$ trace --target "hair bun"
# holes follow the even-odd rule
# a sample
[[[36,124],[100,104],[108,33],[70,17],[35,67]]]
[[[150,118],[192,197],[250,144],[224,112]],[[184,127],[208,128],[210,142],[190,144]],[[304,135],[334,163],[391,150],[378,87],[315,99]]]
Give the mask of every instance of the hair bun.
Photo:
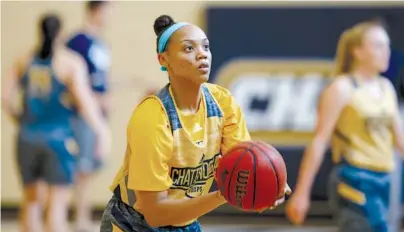
[[[171,17],[167,15],[161,15],[155,20],[153,28],[154,28],[154,33],[155,31],[156,36],[160,35],[163,31],[175,23],[172,17]]]

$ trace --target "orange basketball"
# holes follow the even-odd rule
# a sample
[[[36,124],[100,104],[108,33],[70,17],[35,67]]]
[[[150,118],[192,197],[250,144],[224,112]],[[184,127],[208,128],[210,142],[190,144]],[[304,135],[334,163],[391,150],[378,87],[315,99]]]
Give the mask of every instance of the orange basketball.
[[[283,196],[284,191],[287,181],[287,172],[285,163],[282,157],[276,149],[267,143],[256,141],[243,142],[233,147],[228,153],[224,155],[218,165],[216,173],[216,178],[217,184],[221,193],[230,204],[243,210],[252,211],[258,211],[273,205],[277,199]]]

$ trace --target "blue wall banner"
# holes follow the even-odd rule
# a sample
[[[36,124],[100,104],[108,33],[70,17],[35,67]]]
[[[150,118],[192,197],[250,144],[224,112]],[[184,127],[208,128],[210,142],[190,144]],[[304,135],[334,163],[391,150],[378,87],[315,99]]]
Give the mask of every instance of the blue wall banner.
[[[404,11],[404,7],[334,6],[330,7],[320,6],[291,7],[285,6],[262,7],[236,6],[212,6],[206,8],[206,27],[213,55],[211,78],[210,82],[219,84],[229,89],[240,104],[245,115],[248,126],[254,139],[264,140],[276,146],[282,154],[288,166],[288,180],[291,186],[295,185],[296,177],[304,147],[312,136],[315,125],[318,96],[333,76],[333,62],[339,37],[342,31],[361,21],[378,18],[385,20],[391,37],[393,53],[390,70],[386,72],[389,78],[393,83],[397,83],[404,70],[403,59],[399,59],[404,53]],[[326,199],[326,183],[328,179],[328,175],[332,167],[330,155],[327,156],[314,185],[312,197],[316,199]]]

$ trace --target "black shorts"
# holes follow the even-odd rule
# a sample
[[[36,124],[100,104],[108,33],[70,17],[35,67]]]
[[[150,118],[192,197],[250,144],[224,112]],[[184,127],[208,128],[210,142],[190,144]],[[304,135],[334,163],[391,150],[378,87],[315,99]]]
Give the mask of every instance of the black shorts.
[[[73,183],[75,175],[77,158],[76,157],[75,150],[76,143],[72,136],[61,136],[57,137],[47,136],[42,133],[23,133],[18,134],[17,145],[17,162],[20,174],[24,185],[28,185],[36,182],[41,179],[50,185],[68,185]]]

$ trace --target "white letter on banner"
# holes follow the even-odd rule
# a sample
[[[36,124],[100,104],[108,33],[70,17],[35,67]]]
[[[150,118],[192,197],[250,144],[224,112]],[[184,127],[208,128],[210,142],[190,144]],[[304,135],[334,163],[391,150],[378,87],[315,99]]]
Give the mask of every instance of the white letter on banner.
[[[290,107],[291,112],[290,113],[292,120],[292,129],[298,131],[313,131],[315,126],[316,118],[316,111],[317,107],[318,97],[323,86],[323,82],[324,78],[320,74],[316,73],[309,73],[300,78],[296,89],[293,93],[295,94],[293,107]]]
[[[267,129],[266,122],[268,118],[266,114],[270,112],[267,104],[263,110],[252,109],[251,106],[254,99],[264,102],[272,98],[270,96],[273,90],[274,85],[269,85],[267,80],[270,80],[270,77],[264,74],[258,74],[256,75],[252,74],[249,76],[244,75],[239,78],[236,78],[236,81],[229,88],[237,101],[240,105],[247,123],[249,130],[263,130]]]
[[[237,101],[240,105],[246,118],[247,124],[250,130],[261,130],[282,131],[286,130],[299,131],[312,131],[314,128],[317,98],[323,86],[323,79],[320,74],[313,73],[297,78],[292,74],[286,73],[273,76],[254,74],[250,76],[243,75],[239,78],[229,87]],[[252,108],[253,101],[259,101],[266,105],[259,109]]]

